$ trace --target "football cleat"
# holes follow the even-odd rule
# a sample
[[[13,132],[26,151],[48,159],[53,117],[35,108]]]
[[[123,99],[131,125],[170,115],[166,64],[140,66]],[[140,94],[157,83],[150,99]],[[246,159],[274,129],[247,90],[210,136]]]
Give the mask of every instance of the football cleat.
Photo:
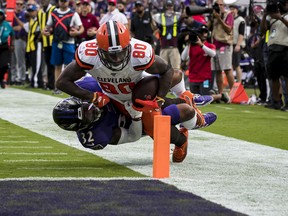
[[[213,98],[211,95],[204,95],[194,94],[194,102],[195,102],[197,106],[204,106],[208,105],[212,102],[213,102],[214,99]]]
[[[199,109],[198,109],[194,100],[194,94],[189,91],[186,91],[180,95],[180,98],[184,99],[188,105],[192,106],[195,111],[197,117],[196,126],[198,128],[202,128],[205,124],[205,120],[203,115]]]
[[[212,112],[207,112],[209,113],[205,113],[203,114],[205,121],[204,125],[200,127],[197,125],[196,125],[194,129],[193,127],[193,131],[195,129],[204,128],[209,126],[215,122],[217,118],[217,115],[216,114]]]
[[[183,127],[179,129],[182,134],[185,135],[186,139],[186,142],[182,145],[179,147],[180,146],[175,146],[173,153],[172,160],[174,162],[178,163],[182,162],[185,158],[187,154],[188,144],[188,130],[185,128]]]

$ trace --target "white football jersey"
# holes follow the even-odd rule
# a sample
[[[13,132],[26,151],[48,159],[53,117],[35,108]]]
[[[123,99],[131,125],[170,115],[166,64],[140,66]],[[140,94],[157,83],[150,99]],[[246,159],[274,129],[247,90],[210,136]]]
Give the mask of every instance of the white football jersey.
[[[153,64],[155,57],[154,52],[150,44],[136,39],[132,38],[130,42],[131,46],[131,56],[130,60],[126,66],[120,71],[114,71],[109,69],[103,65],[99,57],[97,47],[97,43],[96,39],[91,40],[82,42],[78,48],[75,54],[75,58],[78,65],[84,69],[88,73],[92,75],[99,83],[104,93],[108,95],[111,98],[116,100],[120,102],[124,102],[132,99],[132,90],[137,82],[141,79],[143,71],[148,68]]]

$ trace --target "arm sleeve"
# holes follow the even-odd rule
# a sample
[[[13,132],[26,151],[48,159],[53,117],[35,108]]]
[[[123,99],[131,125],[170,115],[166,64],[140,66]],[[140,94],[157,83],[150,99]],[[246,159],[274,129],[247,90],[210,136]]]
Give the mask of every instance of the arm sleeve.
[[[121,136],[117,144],[121,144],[125,143],[132,142],[136,141],[140,139],[142,135],[142,121],[132,121],[131,125],[130,125],[129,129],[126,129],[121,127]]]
[[[202,48],[204,52],[208,55],[213,58],[216,54],[216,51],[204,45],[203,46]]]
[[[52,16],[51,14],[48,18],[48,19],[46,23],[46,25],[52,27],[53,23]]]
[[[189,60],[189,51],[190,45],[187,45],[184,49],[181,54],[181,59],[182,61],[186,61]]]
[[[29,31],[29,23],[27,23],[29,22],[25,23],[23,27],[26,33],[30,32]]]
[[[73,25],[80,27],[78,26],[82,26],[83,25],[80,17],[78,13],[76,11],[73,15],[70,25],[71,26],[75,26]]]

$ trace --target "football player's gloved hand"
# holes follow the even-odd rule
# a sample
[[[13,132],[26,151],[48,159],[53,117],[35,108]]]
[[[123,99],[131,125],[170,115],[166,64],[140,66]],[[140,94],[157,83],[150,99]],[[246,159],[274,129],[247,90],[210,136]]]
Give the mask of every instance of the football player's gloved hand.
[[[145,112],[160,111],[160,107],[164,104],[165,100],[162,98],[157,96],[155,99],[151,100],[146,100],[136,99],[135,102],[140,104],[144,107],[141,108],[133,106],[135,110]]]
[[[104,107],[110,100],[110,98],[108,96],[101,92],[94,92],[94,96],[92,102],[93,104],[94,102],[94,105],[100,108]]]
[[[132,107],[132,102],[128,101],[124,102],[124,104],[125,108],[130,115],[132,119],[132,120],[137,121],[137,120],[141,120],[142,114],[142,112],[140,111],[135,110],[133,106]]]

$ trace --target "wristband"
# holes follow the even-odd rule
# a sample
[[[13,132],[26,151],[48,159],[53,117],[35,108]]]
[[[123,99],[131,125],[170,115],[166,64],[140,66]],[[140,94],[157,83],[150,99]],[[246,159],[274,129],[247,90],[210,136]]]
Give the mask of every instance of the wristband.
[[[140,117],[136,118],[131,119],[134,121],[139,121],[143,119]]]
[[[203,48],[204,45],[203,44],[199,47]]]

